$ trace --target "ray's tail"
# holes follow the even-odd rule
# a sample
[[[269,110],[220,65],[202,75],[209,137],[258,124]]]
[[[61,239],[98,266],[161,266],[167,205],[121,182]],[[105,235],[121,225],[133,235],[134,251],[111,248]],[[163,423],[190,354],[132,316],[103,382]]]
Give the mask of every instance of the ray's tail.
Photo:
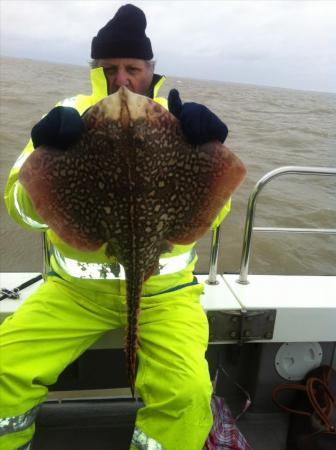
[[[138,327],[140,308],[140,304],[141,294],[144,277],[141,273],[130,274],[126,273],[127,285],[127,307],[128,323],[126,335],[125,349],[126,357],[126,365],[127,373],[133,399],[135,397],[136,364],[136,354],[139,347],[139,331]]]

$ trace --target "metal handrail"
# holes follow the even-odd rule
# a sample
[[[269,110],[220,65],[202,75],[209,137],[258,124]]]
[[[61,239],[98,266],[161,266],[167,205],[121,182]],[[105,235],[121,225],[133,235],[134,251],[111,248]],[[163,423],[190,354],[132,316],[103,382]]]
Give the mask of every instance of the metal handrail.
[[[212,236],[210,252],[210,263],[209,274],[208,278],[206,282],[211,285],[215,285],[218,284],[217,275],[218,256],[219,252],[220,238],[220,225],[218,225],[212,232]]]
[[[251,248],[252,231],[261,231],[307,233],[332,234],[336,234],[336,229],[287,228],[267,227],[253,227],[255,215],[256,203],[258,195],[267,183],[276,178],[283,175],[293,174],[306,175],[321,175],[325,176],[336,175],[336,168],[320,167],[290,166],[283,166],[268,173],[257,182],[249,198],[243,237],[243,244],[240,269],[240,275],[237,282],[241,284],[248,284],[247,280]]]

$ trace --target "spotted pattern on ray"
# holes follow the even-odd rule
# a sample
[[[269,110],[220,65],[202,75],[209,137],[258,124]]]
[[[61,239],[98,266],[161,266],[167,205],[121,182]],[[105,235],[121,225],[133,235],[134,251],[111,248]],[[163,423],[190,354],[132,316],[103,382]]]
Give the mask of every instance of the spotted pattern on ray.
[[[158,269],[159,255],[172,248],[173,244],[187,244],[195,241],[205,233],[220,210],[245,176],[245,166],[231,151],[216,141],[195,148],[186,141],[177,119],[159,105],[147,98],[130,92],[122,87],[118,92],[105,98],[87,111],[83,117],[85,130],[79,142],[65,152],[55,149],[37,148],[26,161],[20,172],[20,180],[28,192],[39,215],[65,242],[80,250],[93,251],[106,244],[106,255],[116,257],[125,269],[127,288],[128,326],[125,347],[130,385],[134,396],[136,352],[138,347],[138,322],[142,284]]]

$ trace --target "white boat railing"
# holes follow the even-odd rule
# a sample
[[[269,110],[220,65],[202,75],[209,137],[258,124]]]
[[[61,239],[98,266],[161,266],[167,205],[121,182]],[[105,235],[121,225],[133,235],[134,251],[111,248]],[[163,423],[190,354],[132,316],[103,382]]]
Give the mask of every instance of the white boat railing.
[[[258,196],[266,184],[280,176],[291,174],[306,175],[316,175],[329,176],[336,175],[336,168],[322,167],[288,166],[283,166],[268,173],[257,182],[249,198],[247,209],[246,218],[243,236],[243,243],[239,279],[236,281],[241,284],[249,284],[248,279],[247,281],[250,257],[252,237],[253,231],[258,232],[304,233],[325,234],[331,234],[336,235],[336,229],[310,228],[257,227],[254,227],[256,205]]]
[[[249,198],[243,236],[243,243],[239,279],[236,281],[241,284],[248,284],[247,280],[251,250],[252,235],[253,231],[258,232],[298,233],[307,234],[311,233],[318,234],[336,234],[336,229],[310,228],[295,228],[273,227],[254,227],[257,198],[262,189],[272,180],[280,176],[291,174],[308,175],[318,175],[329,176],[336,175],[336,168],[320,167],[288,166],[284,166],[267,173],[257,182]],[[209,285],[214,285],[218,284],[217,277],[217,273],[220,239],[220,225],[212,231],[212,236],[210,250],[210,256],[209,275],[206,281]],[[49,273],[50,268],[50,253],[47,241],[43,232],[43,274]]]

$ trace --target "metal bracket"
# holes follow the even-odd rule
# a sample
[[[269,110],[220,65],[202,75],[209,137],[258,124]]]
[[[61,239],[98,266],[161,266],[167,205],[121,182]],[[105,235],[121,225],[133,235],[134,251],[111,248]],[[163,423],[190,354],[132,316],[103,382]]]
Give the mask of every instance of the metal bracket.
[[[19,290],[18,288],[10,289],[4,288],[0,288],[0,301],[7,298],[12,299],[19,299],[20,297]]]
[[[23,283],[17,287],[13,289],[0,288],[0,301],[8,298],[11,299],[19,299],[20,297],[20,291],[21,291],[31,285],[42,279],[42,275],[39,275]]]
[[[251,310],[247,311],[233,310],[209,311],[207,313],[209,324],[209,343],[218,343],[227,341],[232,342],[237,342],[241,344],[248,341],[255,340],[271,340],[273,337],[274,327],[276,316],[276,310]]]

